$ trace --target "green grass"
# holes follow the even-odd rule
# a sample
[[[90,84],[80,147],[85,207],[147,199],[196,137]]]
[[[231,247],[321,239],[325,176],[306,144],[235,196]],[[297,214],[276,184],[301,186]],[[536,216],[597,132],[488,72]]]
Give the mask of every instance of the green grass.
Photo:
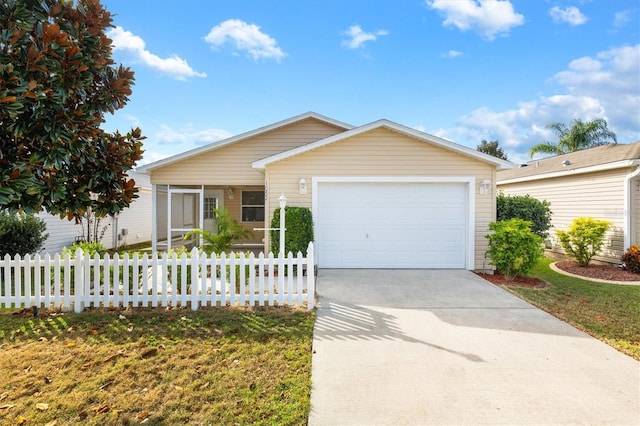
[[[599,283],[567,276],[552,271],[549,266],[553,259],[541,259],[531,274],[546,281],[549,285],[542,289],[505,286],[509,291],[562,320],[603,341],[640,361],[640,287],[636,286]]]
[[[0,314],[0,424],[45,424],[54,420],[59,424],[107,425],[146,424],[306,424],[310,406],[312,333],[314,312],[277,308],[253,309],[226,309],[214,308],[195,312],[185,309],[135,309],[128,311],[99,309],[79,314],[42,313],[35,319],[26,313],[16,315],[5,311]]]

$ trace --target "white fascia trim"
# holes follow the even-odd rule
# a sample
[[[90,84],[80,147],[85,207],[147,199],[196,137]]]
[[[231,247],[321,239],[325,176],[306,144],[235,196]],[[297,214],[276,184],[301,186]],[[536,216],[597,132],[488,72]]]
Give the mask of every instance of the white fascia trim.
[[[476,207],[475,196],[476,181],[475,176],[440,176],[426,177],[418,176],[414,177],[386,176],[314,176],[312,179],[312,217],[318,218],[318,188],[319,184],[328,182],[335,183],[443,183],[467,183],[467,224],[465,269],[470,270],[475,270],[475,211]],[[317,221],[314,219],[314,235],[318,234]],[[316,246],[314,262],[318,264],[318,250]]]
[[[310,118],[314,118],[332,125],[348,130],[352,129],[355,126],[312,112],[308,112],[287,119],[234,136],[215,142],[151,163],[139,167],[135,170],[141,173],[147,173],[152,170],[165,165],[175,162],[180,161],[193,156],[229,145],[240,141],[249,138],[286,126],[290,124]]]
[[[621,168],[637,166],[640,165],[640,160],[623,160],[610,163],[602,164],[575,169],[571,168],[565,170],[543,174],[534,175],[497,181],[497,185],[502,185],[546,179],[558,177],[563,177],[569,175],[573,175],[603,171]]]
[[[640,175],[640,164],[637,169],[625,177],[624,190],[624,222],[625,226],[623,231],[624,245],[625,252],[631,245],[631,233],[633,229],[633,219],[634,215],[633,202],[633,198],[631,195],[633,190],[632,186],[634,178]]]
[[[490,163],[496,166],[500,169],[509,169],[515,167],[515,164],[480,152],[444,139],[395,123],[385,119],[381,119],[371,123],[358,127],[349,130],[291,150],[280,153],[252,163],[252,167],[258,169],[263,169],[269,164],[289,158],[297,155],[306,152],[379,128],[385,127],[426,142],[432,143],[449,150],[463,154],[482,161]]]

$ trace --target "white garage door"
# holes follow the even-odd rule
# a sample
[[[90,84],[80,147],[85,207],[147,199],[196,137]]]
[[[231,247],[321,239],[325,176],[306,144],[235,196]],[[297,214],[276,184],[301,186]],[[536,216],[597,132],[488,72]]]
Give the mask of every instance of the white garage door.
[[[319,267],[328,268],[465,268],[467,232],[467,187],[465,183],[401,183],[319,182],[317,187],[316,234]]]

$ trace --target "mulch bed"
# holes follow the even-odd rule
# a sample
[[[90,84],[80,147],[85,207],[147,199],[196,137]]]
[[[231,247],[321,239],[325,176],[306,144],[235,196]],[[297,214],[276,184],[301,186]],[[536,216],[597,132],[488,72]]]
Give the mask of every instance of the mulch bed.
[[[586,267],[582,267],[573,261],[560,261],[556,263],[556,267],[570,273],[581,276],[587,279],[591,278],[614,281],[640,281],[640,275],[618,267],[614,265],[592,264]],[[498,272],[494,274],[488,274],[478,273],[479,276],[497,285],[517,286],[535,288],[543,288],[548,284],[539,278],[529,277],[516,277],[510,281],[506,281],[503,275]]]
[[[476,273],[482,278],[497,285],[501,285],[516,286],[534,288],[544,288],[547,284],[546,282],[538,278],[532,277],[516,277],[509,281],[506,281],[504,275],[496,271],[496,274],[492,274]]]
[[[640,275],[613,265],[591,264],[586,267],[582,267],[573,261],[558,261],[555,266],[564,271],[587,278],[592,278],[615,281],[640,281]]]

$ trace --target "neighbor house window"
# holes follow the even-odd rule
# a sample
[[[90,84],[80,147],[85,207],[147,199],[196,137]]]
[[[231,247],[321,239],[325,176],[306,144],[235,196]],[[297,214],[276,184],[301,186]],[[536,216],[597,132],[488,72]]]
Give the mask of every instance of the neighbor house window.
[[[204,197],[204,219],[215,219],[215,214],[214,209],[218,209],[218,201],[216,197]]]
[[[265,214],[265,210],[264,206],[265,202],[265,195],[264,191],[242,191],[242,222],[264,222]]]

